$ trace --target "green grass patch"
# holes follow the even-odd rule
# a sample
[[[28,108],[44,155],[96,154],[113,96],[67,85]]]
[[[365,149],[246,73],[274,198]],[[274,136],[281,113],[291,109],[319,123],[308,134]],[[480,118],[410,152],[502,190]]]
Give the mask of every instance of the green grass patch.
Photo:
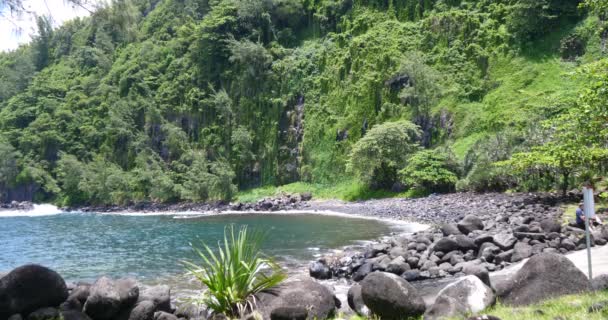
[[[525,307],[512,307],[499,304],[490,310],[484,313],[496,316],[503,320],[517,320],[524,319],[547,320],[552,320],[558,318],[572,320],[599,320],[608,318],[608,308],[602,312],[587,313],[589,308],[594,303],[608,300],[608,291],[576,295],[571,295],[545,301],[540,303]]]
[[[298,182],[280,186],[268,186],[240,191],[235,200],[239,202],[254,202],[266,197],[271,197],[278,196],[282,194],[294,194],[308,192],[312,194],[314,199],[336,199],[348,201],[352,201],[374,199],[399,197],[406,198],[424,196],[424,194],[420,194],[414,191],[398,192],[394,192],[386,190],[373,190],[363,184],[353,180],[346,180],[331,185],[304,183],[306,182]]]

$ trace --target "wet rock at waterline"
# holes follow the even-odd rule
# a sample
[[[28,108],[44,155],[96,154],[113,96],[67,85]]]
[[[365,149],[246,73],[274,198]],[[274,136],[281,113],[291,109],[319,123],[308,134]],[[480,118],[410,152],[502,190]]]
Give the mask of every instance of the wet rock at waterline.
[[[417,289],[415,288],[405,280],[396,275],[384,272],[374,272],[366,276],[361,283],[361,295],[364,302],[371,312],[379,316],[383,319],[401,319],[407,317],[415,317],[423,314],[426,308],[424,302],[419,294]]]
[[[496,285],[497,293],[501,303],[508,305],[526,305],[536,303],[543,300],[564,295],[585,292],[590,290],[589,279],[568,259],[558,254],[542,253],[529,259],[517,273],[510,278]]]
[[[68,298],[68,292],[66,284],[62,277],[54,271],[42,266],[36,265],[26,265],[15,269],[0,279],[0,319],[7,318],[14,314],[26,314],[45,307],[57,307]]]

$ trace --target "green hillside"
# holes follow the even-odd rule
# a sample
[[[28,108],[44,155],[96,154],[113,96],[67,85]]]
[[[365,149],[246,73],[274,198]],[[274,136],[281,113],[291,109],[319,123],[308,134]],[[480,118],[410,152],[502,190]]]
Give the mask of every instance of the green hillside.
[[[87,18],[74,20],[54,30],[47,19],[39,18],[39,32],[31,44],[0,55],[0,183],[3,200],[52,201],[62,205],[93,204],[122,204],[140,201],[208,201],[233,199],[238,190],[291,184],[330,189],[337,185],[354,193],[425,192],[463,190],[544,190],[571,186],[604,173],[603,137],[588,146],[589,159],[575,156],[580,150],[566,147],[575,159],[562,159],[540,145],[562,146],[558,126],[567,122],[576,126],[567,132],[584,132],[576,123],[596,123],[573,117],[584,107],[603,106],[606,63],[602,59],[606,34],[602,1],[590,0],[587,8],[572,0],[181,0],[116,0]],[[417,153],[424,148],[434,152]]]

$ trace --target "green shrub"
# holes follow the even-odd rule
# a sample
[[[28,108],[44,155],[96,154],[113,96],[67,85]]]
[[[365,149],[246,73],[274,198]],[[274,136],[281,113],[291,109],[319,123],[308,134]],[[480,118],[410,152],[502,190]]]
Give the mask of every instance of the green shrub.
[[[242,226],[236,235],[233,225],[225,229],[223,244],[218,244],[217,254],[208,245],[202,244],[202,249],[193,246],[193,250],[201,260],[201,265],[190,262],[185,262],[186,268],[207,288],[201,298],[203,303],[217,313],[222,313],[230,317],[235,316],[243,317],[246,312],[254,309],[254,302],[253,295],[261,291],[275,286],[282,282],[286,277],[279,266],[271,259],[263,256],[260,250],[265,234],[258,232],[249,233],[246,226]]]
[[[390,188],[397,180],[397,171],[405,166],[410,155],[419,149],[418,141],[421,133],[419,127],[408,121],[403,120],[395,122],[389,122],[374,126],[368,133],[355,144],[350,156],[349,167],[363,183],[373,188]]]
[[[453,191],[458,180],[457,174],[458,170],[458,165],[449,159],[447,155],[434,150],[424,150],[417,153],[410,158],[406,167],[399,171],[400,178],[406,187],[428,192],[448,192]]]

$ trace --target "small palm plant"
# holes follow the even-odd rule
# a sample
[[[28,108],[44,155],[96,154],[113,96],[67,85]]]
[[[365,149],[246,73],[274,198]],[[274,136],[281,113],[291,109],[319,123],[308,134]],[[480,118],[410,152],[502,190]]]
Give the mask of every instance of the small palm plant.
[[[260,291],[276,286],[286,278],[286,274],[281,270],[280,266],[271,259],[263,256],[260,249],[266,234],[261,232],[248,232],[247,227],[243,226],[235,234],[235,229],[233,225],[225,229],[223,244],[218,244],[217,254],[208,245],[202,244],[202,249],[192,246],[193,250],[201,260],[201,265],[190,262],[184,262],[188,270],[207,288],[202,296],[202,302],[217,313],[222,313],[230,317],[243,317],[246,312],[254,309],[255,300],[253,296]]]

